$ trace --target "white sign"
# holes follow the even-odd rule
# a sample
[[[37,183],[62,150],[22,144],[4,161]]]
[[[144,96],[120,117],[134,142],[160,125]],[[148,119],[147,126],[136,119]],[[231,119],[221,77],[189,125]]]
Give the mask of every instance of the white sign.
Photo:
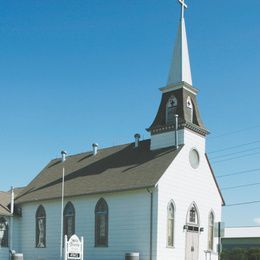
[[[77,235],[73,234],[69,240],[67,240],[67,236],[65,236],[65,248],[64,246],[65,252],[65,260],[72,259],[83,260],[83,246],[84,242],[83,241],[83,237],[81,237],[81,240],[79,239]]]

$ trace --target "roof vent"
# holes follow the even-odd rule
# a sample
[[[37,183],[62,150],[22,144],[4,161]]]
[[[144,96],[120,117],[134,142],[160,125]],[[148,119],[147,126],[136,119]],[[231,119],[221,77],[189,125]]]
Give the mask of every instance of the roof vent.
[[[92,144],[93,152],[94,157],[97,153],[98,149],[98,144],[97,143],[94,143]]]
[[[137,133],[134,135],[135,141],[135,148],[139,147],[140,136],[141,135]]]
[[[67,152],[63,150],[61,151],[62,161],[63,163],[66,159]]]

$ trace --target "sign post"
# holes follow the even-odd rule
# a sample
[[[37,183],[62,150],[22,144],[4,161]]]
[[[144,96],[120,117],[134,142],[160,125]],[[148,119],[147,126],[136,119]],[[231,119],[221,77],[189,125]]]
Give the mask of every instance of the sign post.
[[[64,260],[71,260],[69,259],[78,260],[83,260],[83,254],[84,246],[83,248],[84,242],[84,240],[82,236],[80,241],[77,235],[73,234],[69,240],[68,240],[66,234],[65,236],[64,243],[65,241],[64,249],[65,253],[64,254]]]
[[[217,251],[219,256],[218,259],[220,259],[220,255],[222,251],[222,247],[221,240],[224,236],[225,229],[225,225],[224,222],[218,222],[216,223],[215,224],[215,229],[214,233],[216,238],[217,236],[218,240]]]

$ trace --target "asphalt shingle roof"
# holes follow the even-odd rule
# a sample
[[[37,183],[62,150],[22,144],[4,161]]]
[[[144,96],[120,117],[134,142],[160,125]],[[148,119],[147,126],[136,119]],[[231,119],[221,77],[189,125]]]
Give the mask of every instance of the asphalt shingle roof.
[[[93,157],[92,152],[88,152],[70,156],[67,157],[66,161],[62,163],[60,159],[53,159],[23,191],[16,199],[16,204],[34,201],[60,198],[61,193],[62,169],[64,165],[65,173],[65,197],[102,193],[145,188],[155,186],[158,181],[170,164],[181,150],[182,146],[177,150],[172,147],[150,151],[150,140],[140,141],[139,148],[134,148],[134,143],[100,149],[97,154]]]
[[[11,190],[7,192],[1,191],[0,192],[0,215],[8,216],[11,215],[10,211],[8,206],[9,206],[11,199]],[[14,197],[15,197],[21,192],[23,188],[15,188],[14,191]]]

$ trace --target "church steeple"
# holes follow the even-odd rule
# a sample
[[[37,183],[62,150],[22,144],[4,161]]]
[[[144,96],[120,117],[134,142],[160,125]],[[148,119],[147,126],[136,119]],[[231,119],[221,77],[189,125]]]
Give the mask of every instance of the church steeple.
[[[184,2],[184,0],[178,0],[181,4],[181,16],[178,29],[176,41],[173,54],[173,58],[169,74],[168,82],[166,86],[160,89],[162,92],[162,99],[156,116],[151,126],[147,130],[151,135],[151,150],[176,145],[174,138],[175,129],[178,129],[180,143],[185,144],[188,134],[186,133],[190,132],[203,137],[207,135],[208,133],[207,129],[205,128],[201,119],[197,102],[196,97],[198,90],[192,86],[192,81],[187,39],[184,16],[184,11],[187,6]],[[179,119],[177,127],[175,124],[175,115],[177,114]]]
[[[190,85],[192,85],[192,79],[190,65],[188,46],[186,33],[186,29],[184,15],[184,11],[187,6],[184,2],[184,0],[178,0],[181,4],[181,14],[175,45],[173,53],[173,57],[169,73],[168,81],[167,85],[177,84],[181,82],[185,82],[189,84]]]

